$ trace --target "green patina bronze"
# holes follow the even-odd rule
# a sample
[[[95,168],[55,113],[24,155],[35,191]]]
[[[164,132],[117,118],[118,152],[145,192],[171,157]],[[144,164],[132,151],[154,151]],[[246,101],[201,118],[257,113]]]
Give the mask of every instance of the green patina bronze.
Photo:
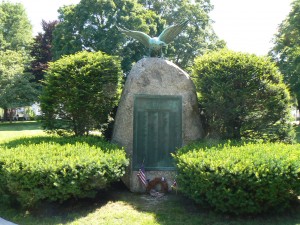
[[[167,28],[157,37],[151,37],[148,35],[142,32],[138,31],[129,30],[125,28],[121,28],[117,27],[120,31],[142,43],[143,45],[149,49],[149,53],[150,57],[163,57],[163,54],[162,49],[175,39],[175,38],[184,28],[187,25],[188,21],[175,25],[171,26]]]
[[[136,94],[134,104],[134,134],[133,141],[134,139],[133,148],[133,169],[138,170],[143,162],[146,170],[173,170],[174,168],[173,160],[171,155],[175,150],[177,148],[182,146],[182,96],[176,96],[137,95]]]

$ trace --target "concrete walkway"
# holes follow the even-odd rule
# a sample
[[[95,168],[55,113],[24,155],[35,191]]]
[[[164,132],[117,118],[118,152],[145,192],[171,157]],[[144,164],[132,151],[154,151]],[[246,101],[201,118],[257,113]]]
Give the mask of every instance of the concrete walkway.
[[[1,218],[0,219],[0,225],[17,225],[17,224],[7,221]]]

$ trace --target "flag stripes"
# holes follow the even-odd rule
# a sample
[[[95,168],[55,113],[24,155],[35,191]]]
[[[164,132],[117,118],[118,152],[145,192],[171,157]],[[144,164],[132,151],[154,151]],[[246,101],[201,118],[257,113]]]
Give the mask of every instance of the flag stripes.
[[[137,175],[139,179],[145,187],[147,186],[147,182],[145,172],[143,165],[142,164],[141,168],[140,168],[138,173],[137,174]]]

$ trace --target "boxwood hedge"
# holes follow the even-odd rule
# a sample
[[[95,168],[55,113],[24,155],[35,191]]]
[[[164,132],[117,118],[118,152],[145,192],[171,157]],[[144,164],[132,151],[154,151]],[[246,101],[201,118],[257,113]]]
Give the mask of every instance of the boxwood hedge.
[[[267,144],[260,143],[256,144],[246,144],[239,146],[221,145],[208,148],[197,148],[197,145],[189,146],[182,148],[175,156],[177,164],[178,174],[178,185],[183,193],[203,206],[209,206],[221,212],[237,214],[251,214],[260,213],[273,210],[278,211],[286,209],[300,194],[300,145],[290,145],[279,143]]]
[[[42,200],[57,201],[61,202],[71,198],[93,197],[99,189],[105,189],[111,182],[119,180],[125,174],[125,168],[128,164],[128,160],[123,149],[121,149],[116,146],[103,141],[92,146],[86,142],[77,142],[74,140],[69,143],[57,142],[27,143],[23,145],[18,145],[13,148],[0,146],[0,193],[2,196],[2,200],[13,200],[18,202],[24,207],[31,207]]]

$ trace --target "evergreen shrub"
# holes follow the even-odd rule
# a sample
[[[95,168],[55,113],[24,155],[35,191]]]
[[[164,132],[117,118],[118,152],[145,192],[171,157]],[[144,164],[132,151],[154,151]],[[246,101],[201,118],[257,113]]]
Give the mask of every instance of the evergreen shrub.
[[[293,129],[290,122],[291,114],[290,95],[286,85],[283,82],[283,77],[274,63],[267,58],[254,55],[226,50],[219,51],[208,53],[196,59],[193,68],[193,76],[199,97],[199,103],[202,108],[206,124],[205,128],[207,133],[210,138],[232,139],[243,139],[255,141],[260,140],[292,142],[294,137]]]
[[[177,163],[178,175],[177,182],[180,189],[184,194],[204,206],[209,206],[217,210],[225,213],[242,214],[252,214],[261,213],[272,210],[277,211],[281,211],[291,206],[291,204],[300,194],[300,145],[289,145],[281,143],[259,143],[255,144],[246,144],[239,146],[232,146],[228,144],[207,148],[202,147],[198,149],[196,144],[182,148],[175,157]]]
[[[73,198],[93,197],[99,190],[107,188],[111,182],[119,180],[125,173],[125,169],[128,164],[128,159],[126,158],[125,151],[112,144],[94,139],[95,145],[91,145],[92,137],[89,141],[84,143],[81,139],[71,141],[71,143],[55,142],[27,143],[23,145],[18,145],[12,148],[8,147],[0,147],[0,192],[3,198],[2,200],[18,202],[23,207],[32,207],[42,200],[57,201],[62,202],[68,199]]]
[[[111,112],[117,104],[120,96],[121,91],[122,71],[121,73],[120,59],[116,57],[108,55],[102,52],[90,52],[84,51],[71,55],[65,56],[58,60],[50,63],[45,76],[44,87],[40,98],[41,102],[41,107],[43,114],[43,128],[50,132],[63,135],[71,133],[77,136],[88,135],[90,131],[96,129],[101,130],[109,121]]]

